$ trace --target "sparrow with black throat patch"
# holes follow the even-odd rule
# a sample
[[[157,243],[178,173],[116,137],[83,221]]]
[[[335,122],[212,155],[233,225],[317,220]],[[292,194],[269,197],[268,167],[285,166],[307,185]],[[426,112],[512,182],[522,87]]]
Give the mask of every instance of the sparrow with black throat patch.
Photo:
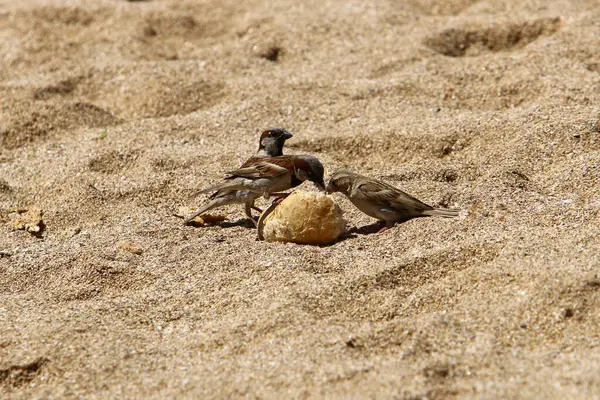
[[[235,191],[249,191],[254,198],[262,196],[266,198],[273,196],[284,197],[290,194],[281,192],[295,187],[306,181],[312,181],[320,189],[325,191],[324,174],[324,167],[316,157],[309,155],[291,155],[267,158],[256,158],[248,162],[242,167],[234,171],[228,172],[226,177],[220,183],[204,189],[199,193],[204,193],[216,191],[230,192]],[[186,224],[204,211],[202,210],[185,219]],[[257,222],[252,218],[253,223]]]
[[[263,211],[254,205],[255,200],[261,195],[245,190],[217,190],[209,197],[209,201],[205,204],[191,217],[185,219],[184,224],[188,224],[196,217],[214,208],[234,204],[244,204],[246,214],[250,220],[254,222],[251,210],[253,209],[259,212]],[[283,148],[285,141],[293,137],[291,133],[284,129],[278,128],[263,130],[259,140],[259,147],[255,155],[246,161],[240,168],[246,167],[264,158],[279,157],[283,155]],[[194,193],[193,198],[201,193],[205,193],[205,190]]]

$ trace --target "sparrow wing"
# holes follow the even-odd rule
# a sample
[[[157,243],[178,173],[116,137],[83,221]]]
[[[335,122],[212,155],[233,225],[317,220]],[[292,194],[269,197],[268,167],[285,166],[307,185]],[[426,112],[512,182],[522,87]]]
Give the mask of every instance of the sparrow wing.
[[[215,192],[210,198],[214,198],[221,194],[225,194],[220,191],[229,192],[235,190],[248,190],[248,187],[238,180],[224,180],[224,181],[201,190],[195,192],[192,196],[194,197],[198,195],[211,192]]]
[[[277,177],[288,174],[294,170],[293,158],[286,156],[279,157],[252,157],[244,163],[241,167],[236,170],[225,173],[228,175],[222,182],[196,192],[193,196],[205,193],[214,192],[211,198],[214,198],[223,193],[238,190],[253,190],[243,181],[244,179],[253,180],[264,178],[268,179]]]
[[[231,179],[235,177],[240,177],[254,180],[262,178],[271,178],[281,176],[290,173],[294,167],[293,161],[290,157],[284,156],[279,157],[265,158],[251,158],[241,167],[234,171],[226,172],[230,176],[226,179]]]
[[[233,190],[229,188],[230,184],[221,183],[198,191],[194,193],[191,197],[195,197],[203,193],[207,193],[211,191],[214,191],[210,197],[210,199],[213,199],[223,195],[225,195]],[[251,166],[256,163],[271,157],[263,156],[253,156],[245,161],[239,169],[246,168]],[[225,178],[225,180],[230,180],[236,177],[232,175]]]
[[[249,167],[260,162],[268,159],[272,157],[264,156],[256,156],[256,155],[251,157],[242,164],[239,168],[244,168]]]
[[[391,209],[408,209],[420,211],[430,210],[434,208],[426,204],[404,192],[390,185],[383,182],[372,180],[359,184],[356,190],[360,192],[362,196],[366,199]]]

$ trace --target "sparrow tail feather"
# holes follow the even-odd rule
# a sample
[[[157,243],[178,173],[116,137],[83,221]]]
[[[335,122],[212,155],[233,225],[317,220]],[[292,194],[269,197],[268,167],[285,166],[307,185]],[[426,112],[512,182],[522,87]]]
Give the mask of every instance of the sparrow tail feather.
[[[451,218],[458,217],[459,213],[460,210],[456,209],[434,209],[432,210],[427,210],[423,212],[424,215],[442,217],[447,218]]]
[[[226,183],[224,184],[220,184],[214,185],[204,189],[198,191],[193,194],[192,197],[202,194],[211,192],[226,191],[232,191],[241,190],[254,191],[258,193],[263,193],[248,187],[241,184],[236,184]]]
[[[190,223],[193,219],[218,205],[218,203],[213,201],[211,202],[210,202],[190,216],[184,219],[184,225],[186,225]]]

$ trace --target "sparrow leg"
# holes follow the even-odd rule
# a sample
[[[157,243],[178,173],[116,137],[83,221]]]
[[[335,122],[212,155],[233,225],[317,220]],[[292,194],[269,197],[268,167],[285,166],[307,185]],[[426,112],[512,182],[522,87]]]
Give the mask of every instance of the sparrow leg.
[[[278,205],[280,203],[288,196],[280,196],[282,197],[277,197],[273,200],[272,204]]]
[[[255,206],[254,201],[253,199],[250,203],[251,208],[256,211],[260,213],[264,212],[259,207]]]
[[[245,202],[245,212],[249,220],[253,223],[256,228],[257,226],[257,221],[253,216],[251,211],[253,207],[252,204],[247,202],[246,204]]]
[[[283,192],[274,192],[276,193],[271,193],[270,196],[275,196],[283,199],[284,198],[288,197],[291,193]]]
[[[388,223],[385,221],[380,221],[378,225],[382,228],[376,233],[380,234],[388,230],[392,227],[393,227],[395,223]]]

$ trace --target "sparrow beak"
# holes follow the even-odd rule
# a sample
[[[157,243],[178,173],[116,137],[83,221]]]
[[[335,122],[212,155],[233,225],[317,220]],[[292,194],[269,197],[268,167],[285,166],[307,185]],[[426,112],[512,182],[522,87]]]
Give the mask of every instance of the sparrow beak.
[[[325,191],[326,191],[326,187],[324,181],[322,180],[319,182],[314,182],[315,184],[320,190]]]
[[[289,139],[293,137],[293,134],[287,131],[283,131],[285,132],[280,136],[285,140]]]

